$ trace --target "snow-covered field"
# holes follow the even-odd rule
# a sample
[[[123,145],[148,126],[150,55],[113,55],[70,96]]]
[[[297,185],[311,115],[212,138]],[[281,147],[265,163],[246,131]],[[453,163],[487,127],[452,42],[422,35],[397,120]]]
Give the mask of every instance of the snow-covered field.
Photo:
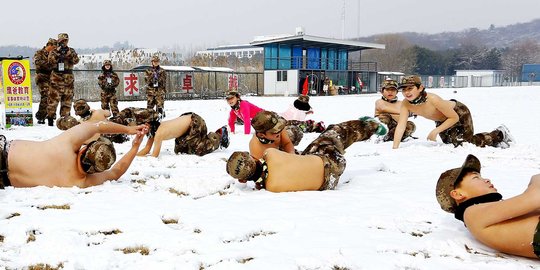
[[[230,147],[205,156],[175,155],[173,151],[174,140],[164,142],[160,158],[138,157],[121,180],[90,188],[8,188],[0,192],[0,268],[17,269],[40,264],[65,269],[379,269],[540,269],[539,261],[498,253],[473,239],[461,222],[440,209],[434,195],[435,184],[442,171],[461,165],[466,155],[472,153],[481,159],[483,175],[489,177],[506,199],[524,190],[531,176],[540,172],[540,87],[469,88],[459,89],[429,89],[447,99],[454,98],[466,104],[472,111],[476,132],[490,131],[505,122],[518,142],[509,149],[479,148],[469,144],[459,148],[425,140],[434,123],[420,118],[415,119],[418,139],[401,144],[401,149],[391,150],[391,143],[358,142],[347,149],[347,167],[336,190],[320,192],[271,193],[264,190],[254,190],[253,185],[237,183],[225,173],[225,161],[234,150],[247,150],[249,135],[232,134]],[[377,94],[357,96],[312,97],[311,104],[316,111],[311,118],[331,124],[373,114]],[[189,111],[201,114],[211,131],[226,124],[229,108],[224,100],[166,101],[165,105],[168,119]],[[9,139],[45,140],[60,133],[58,129],[45,126],[19,127],[0,131]],[[262,108],[283,112],[296,97],[244,97]],[[306,134],[298,147],[301,151],[318,134]],[[120,109],[130,106],[145,107],[145,102],[120,103]],[[116,146],[120,156],[129,148],[130,143]],[[28,157],[28,167],[37,162],[49,162]],[[92,108],[99,108],[99,103],[91,103]]]

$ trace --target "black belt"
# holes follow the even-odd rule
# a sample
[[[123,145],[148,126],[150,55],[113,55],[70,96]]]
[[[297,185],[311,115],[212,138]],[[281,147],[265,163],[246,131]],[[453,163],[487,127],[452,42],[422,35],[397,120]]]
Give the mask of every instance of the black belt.
[[[36,69],[36,73],[50,75],[52,71],[52,70]]]
[[[73,74],[73,70],[68,70],[60,71],[56,69],[54,69],[55,74],[56,73],[67,74]]]

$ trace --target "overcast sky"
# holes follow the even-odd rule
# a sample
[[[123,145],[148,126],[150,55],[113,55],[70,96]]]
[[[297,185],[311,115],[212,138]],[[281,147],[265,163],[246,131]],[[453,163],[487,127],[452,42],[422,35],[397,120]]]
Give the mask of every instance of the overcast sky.
[[[102,0],[80,1],[56,0],[52,1],[28,0],[24,1],[4,1],[0,18],[0,45],[24,45],[41,48],[49,37],[55,37],[61,32],[70,33],[70,47],[83,48],[111,46],[116,42],[127,41],[137,47],[158,48],[179,46],[194,47],[209,47],[227,44],[245,44],[253,40],[254,36],[293,33],[298,26],[303,26],[307,35],[342,38],[342,24],[343,0],[275,0],[269,1],[247,0],[206,0],[184,1],[146,0]],[[540,17],[540,0],[494,0],[486,1],[464,0],[441,1],[425,0],[385,0],[346,0],[344,38],[377,34],[411,31],[426,33],[437,33],[447,31],[458,31],[474,27],[486,30],[490,24],[501,26],[532,21]]]

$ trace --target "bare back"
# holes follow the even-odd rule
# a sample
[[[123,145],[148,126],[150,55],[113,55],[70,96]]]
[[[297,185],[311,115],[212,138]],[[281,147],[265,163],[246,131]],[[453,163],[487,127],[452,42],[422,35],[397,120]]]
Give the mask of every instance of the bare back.
[[[58,186],[62,187],[75,186],[83,187],[86,179],[86,174],[79,170],[78,151],[73,149],[73,145],[58,137],[46,141],[40,142],[21,140],[16,140],[11,142],[8,158],[9,169],[8,175],[13,186],[18,187],[29,187],[41,185],[48,186]]]
[[[268,167],[268,176],[266,180],[266,189],[273,192],[299,191],[306,190],[318,190],[322,185],[324,181],[324,167],[322,159],[320,157],[313,155],[297,155],[288,153],[274,149],[268,149],[265,153],[264,159],[266,160]]]

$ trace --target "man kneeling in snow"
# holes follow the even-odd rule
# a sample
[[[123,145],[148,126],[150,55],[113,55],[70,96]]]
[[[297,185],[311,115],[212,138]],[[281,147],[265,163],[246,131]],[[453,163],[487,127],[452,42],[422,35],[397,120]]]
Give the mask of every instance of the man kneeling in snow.
[[[370,117],[364,117],[359,120],[353,120],[330,126],[299,155],[289,153],[273,148],[266,149],[261,159],[256,159],[247,152],[234,152],[229,159],[226,167],[227,173],[241,182],[254,181],[258,189],[264,188],[273,192],[301,191],[306,190],[322,190],[333,189],[337,186],[339,179],[345,168],[346,162],[344,155],[345,149],[355,142],[367,140],[374,134],[381,136],[387,134],[387,128],[381,123]]]
[[[0,187],[9,186],[19,187],[48,186],[68,187],[72,186],[85,187],[101,184],[108,180],[117,180],[125,173],[135,157],[143,137],[149,131],[145,125],[133,126],[126,126],[105,121],[96,123],[80,123],[57,136],[45,141],[39,141],[19,140],[7,141],[4,136],[0,134],[0,175],[2,179]],[[112,143],[108,140],[103,138],[85,145],[86,141],[97,134],[110,134],[117,133],[136,134],[130,150],[113,166],[116,160],[116,154]],[[31,162],[38,160],[42,162]]]

